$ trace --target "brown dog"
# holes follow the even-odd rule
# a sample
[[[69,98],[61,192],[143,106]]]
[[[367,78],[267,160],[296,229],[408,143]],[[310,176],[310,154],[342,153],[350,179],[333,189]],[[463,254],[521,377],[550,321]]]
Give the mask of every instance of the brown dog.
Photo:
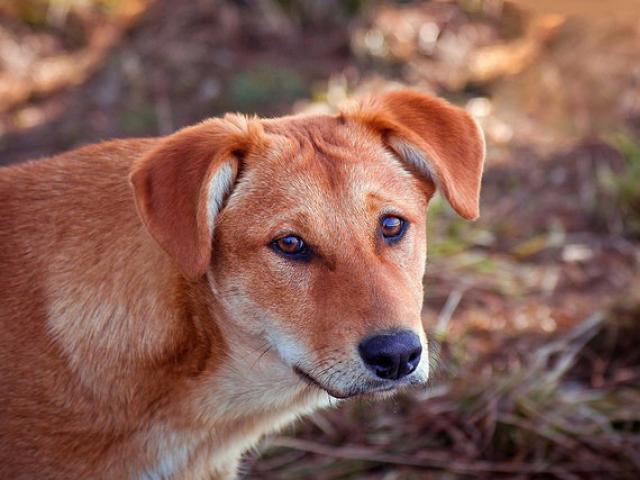
[[[86,147],[57,157],[0,169],[0,478],[22,479],[119,478],[233,478],[241,454],[263,435],[337,398],[393,390],[404,385],[425,383],[428,373],[425,337],[421,324],[422,284],[426,253],[426,206],[437,186],[461,217],[476,218],[485,148],[479,128],[465,112],[442,101],[411,91],[399,91],[370,98],[336,116],[295,116],[268,120],[232,115],[207,121],[164,138],[115,141]]]

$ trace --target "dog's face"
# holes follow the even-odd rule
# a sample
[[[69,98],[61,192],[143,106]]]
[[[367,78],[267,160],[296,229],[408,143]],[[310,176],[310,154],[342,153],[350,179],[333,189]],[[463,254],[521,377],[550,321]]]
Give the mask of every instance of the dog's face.
[[[426,256],[426,207],[437,183],[457,211],[466,217],[475,217],[484,150],[479,130],[465,113],[438,100],[408,91],[386,95],[338,116],[294,117],[263,121],[234,117],[179,132],[140,162],[132,176],[141,216],[156,239],[176,260],[188,277],[207,275],[229,322],[246,336],[263,340],[301,379],[339,398],[370,392],[391,390],[398,386],[426,382],[428,373],[427,347],[420,314],[423,296],[422,281]]]
[[[387,389],[400,382],[427,380],[426,346],[421,324],[422,286],[426,250],[425,219],[428,190],[364,127],[352,122],[339,123],[334,117],[292,119],[280,125],[270,126],[273,143],[267,156],[249,155],[244,160],[242,173],[224,209],[218,217],[214,239],[213,273],[221,295],[232,310],[232,318],[256,335],[264,336],[285,361],[309,381],[315,382],[334,396],[347,396],[373,389]],[[367,347],[367,340],[378,336],[387,339],[376,344]]]

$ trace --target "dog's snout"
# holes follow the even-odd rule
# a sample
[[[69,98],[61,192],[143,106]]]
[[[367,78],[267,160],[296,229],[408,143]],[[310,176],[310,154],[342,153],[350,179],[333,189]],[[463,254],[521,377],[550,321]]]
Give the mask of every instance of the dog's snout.
[[[411,331],[401,331],[397,332],[381,334],[370,337],[359,344],[359,353],[365,363],[380,379],[397,380],[413,372],[417,367],[420,361],[422,349],[419,337]]]

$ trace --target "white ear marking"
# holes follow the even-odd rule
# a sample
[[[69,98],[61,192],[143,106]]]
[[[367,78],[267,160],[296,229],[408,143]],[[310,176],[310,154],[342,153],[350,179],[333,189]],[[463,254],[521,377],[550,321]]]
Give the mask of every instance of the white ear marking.
[[[221,209],[225,200],[231,191],[234,179],[235,171],[229,160],[222,164],[213,175],[209,182],[207,200],[207,221],[210,232],[213,232],[215,220]]]
[[[428,159],[417,149],[403,140],[398,138],[390,138],[389,141],[392,146],[404,162],[432,181],[439,190],[440,188],[439,179]]]

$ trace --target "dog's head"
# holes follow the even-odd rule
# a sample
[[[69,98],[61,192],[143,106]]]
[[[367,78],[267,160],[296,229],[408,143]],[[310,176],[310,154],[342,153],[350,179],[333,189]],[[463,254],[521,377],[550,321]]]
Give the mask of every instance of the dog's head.
[[[236,330],[265,341],[301,378],[338,397],[392,389],[399,385],[426,382],[428,371],[425,336],[420,315],[423,298],[422,280],[426,257],[426,209],[429,200],[437,187],[461,216],[468,219],[477,218],[484,149],[481,132],[469,115],[444,101],[411,91],[398,91],[369,98],[336,116],[295,116],[269,120],[231,116],[206,121],[172,135],[137,163],[131,176],[139,213],[150,232],[188,278],[208,277],[217,300]]]

